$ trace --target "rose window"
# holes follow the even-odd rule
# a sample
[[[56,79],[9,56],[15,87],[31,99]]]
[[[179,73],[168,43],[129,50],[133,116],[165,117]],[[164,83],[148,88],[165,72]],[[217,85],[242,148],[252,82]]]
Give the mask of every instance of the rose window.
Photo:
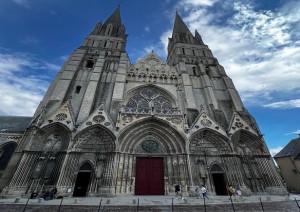
[[[60,113],[56,115],[55,118],[56,121],[62,121],[66,119],[67,117],[68,116],[64,113]]]
[[[157,90],[153,88],[146,88],[141,90],[133,96],[130,99],[127,103],[125,107],[125,112],[128,113],[150,114],[152,110],[155,114],[172,114],[173,110],[173,108],[171,102]]]

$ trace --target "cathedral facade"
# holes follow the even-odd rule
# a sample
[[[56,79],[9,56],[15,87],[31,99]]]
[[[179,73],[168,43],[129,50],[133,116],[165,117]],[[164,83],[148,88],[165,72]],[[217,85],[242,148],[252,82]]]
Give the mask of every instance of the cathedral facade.
[[[217,195],[226,195],[226,185],[240,186],[245,193],[260,192],[279,193],[284,191],[281,179],[278,174],[257,123],[245,108],[234,85],[197,31],[193,36],[177,12],[175,19],[172,36],[169,40],[167,61],[165,62],[152,52],[132,64],[125,50],[127,37],[126,29],[121,20],[120,9],[118,7],[104,23],[98,23],[79,48],[71,54],[53,81],[36,111],[32,120],[19,142],[7,166],[10,171],[3,173],[2,177],[12,180],[2,189],[2,194],[8,195],[37,192],[56,186],[61,196],[68,192],[76,196],[136,195],[168,195],[174,192],[173,185],[179,183],[187,194],[192,195],[194,186],[202,184]]]

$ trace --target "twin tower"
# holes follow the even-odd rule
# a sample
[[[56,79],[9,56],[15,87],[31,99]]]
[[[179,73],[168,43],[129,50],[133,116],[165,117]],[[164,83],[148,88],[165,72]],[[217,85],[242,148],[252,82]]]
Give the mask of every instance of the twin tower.
[[[197,31],[193,36],[177,12],[175,19],[172,36],[169,40],[167,62],[163,61],[153,51],[132,65],[126,52],[127,31],[121,20],[120,9],[118,7],[104,23],[98,23],[79,48],[72,53],[54,79],[39,106],[29,126],[18,145],[6,169],[11,171],[5,172],[0,179],[6,184],[1,193],[7,195],[39,192],[56,186],[60,195],[87,196],[98,196],[130,194],[135,195],[168,195],[174,192],[173,184],[180,183],[185,194],[193,195],[195,185],[202,184],[217,195],[227,194],[226,185],[239,186],[245,194],[257,192],[281,193],[285,192],[280,178],[255,120],[244,107],[231,79],[227,75]]]

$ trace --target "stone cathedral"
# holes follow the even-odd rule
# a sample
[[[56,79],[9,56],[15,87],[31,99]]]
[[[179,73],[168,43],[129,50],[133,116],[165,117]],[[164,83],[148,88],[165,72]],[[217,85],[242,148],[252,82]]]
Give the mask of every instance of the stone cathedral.
[[[56,186],[60,195],[87,196],[127,195],[170,195],[174,193],[174,184],[180,183],[186,195],[193,195],[195,185],[205,185],[209,191],[218,195],[227,195],[226,185],[240,186],[245,194],[264,192],[280,194],[285,192],[281,179],[278,174],[257,123],[245,108],[233,83],[197,31],[192,34],[176,11],[172,35],[169,39],[167,61],[163,61],[153,51],[132,64],[125,49],[127,37],[125,25],[121,21],[119,6],[104,23],[98,23],[79,48],[72,53],[54,79],[25,131],[15,145],[7,149],[11,151],[0,180],[2,195],[28,194],[45,190]],[[1,157],[8,155],[1,145]]]

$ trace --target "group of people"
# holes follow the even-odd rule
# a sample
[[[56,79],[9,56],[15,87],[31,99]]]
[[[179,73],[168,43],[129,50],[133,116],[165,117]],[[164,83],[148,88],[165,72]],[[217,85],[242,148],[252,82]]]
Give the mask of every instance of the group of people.
[[[53,199],[55,199],[57,192],[57,188],[55,187],[51,189],[51,191],[42,192],[40,196],[42,198],[46,200]],[[33,192],[32,194],[31,192],[30,199],[34,199],[38,197],[39,194],[37,192]]]
[[[207,195],[207,190],[205,186],[203,185],[199,186],[196,186],[195,191],[196,191],[198,195],[197,198],[200,199],[198,198],[203,198],[204,200],[205,196],[208,200],[210,198]],[[177,200],[179,196],[182,200],[183,198],[181,190],[181,186],[178,184],[174,184],[175,190],[175,196]]]
[[[238,187],[235,188],[231,185],[230,184],[227,188],[227,191],[229,195],[229,199],[231,199],[233,196],[235,200],[237,195],[240,199],[243,199],[242,192],[240,188]]]
[[[241,187],[236,187],[235,189],[232,185],[228,185],[230,186],[227,186],[227,190],[230,200],[233,196],[235,200],[237,195],[240,199],[243,199],[242,192],[240,188]],[[207,195],[207,188],[203,185],[199,186],[196,186],[195,190],[197,193],[197,198],[205,198],[209,199],[209,197]],[[175,190],[175,196],[177,200],[179,196],[182,200],[183,198],[181,190],[181,186],[178,184],[174,184]]]

